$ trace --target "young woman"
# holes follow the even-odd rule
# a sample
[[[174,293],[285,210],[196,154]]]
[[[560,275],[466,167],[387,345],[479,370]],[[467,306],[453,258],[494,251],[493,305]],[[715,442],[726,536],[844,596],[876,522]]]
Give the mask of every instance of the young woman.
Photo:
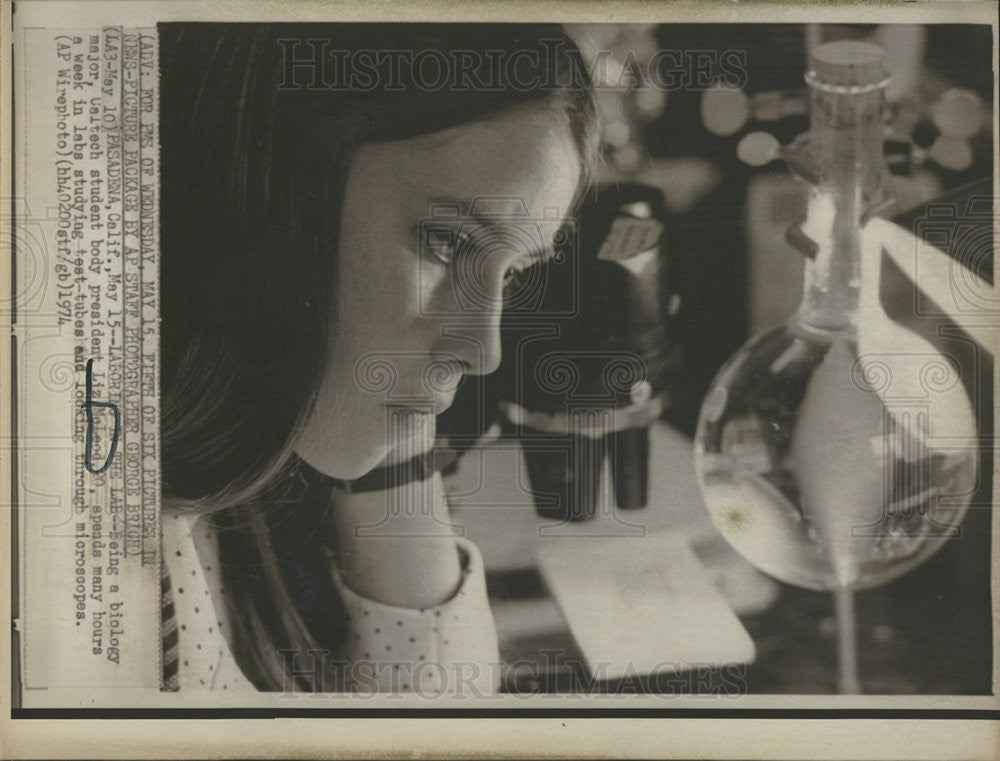
[[[525,247],[524,220],[571,214],[596,152],[595,118],[587,76],[576,49],[557,26],[372,24],[337,25],[168,24],[161,26],[162,316],[164,628],[164,676],[166,689],[369,690],[484,693],[497,688],[498,655],[480,555],[473,544],[447,530],[447,509],[432,460],[436,415],[448,408],[464,376],[491,373],[500,361],[500,311],[512,277],[551,253],[552,240]]]

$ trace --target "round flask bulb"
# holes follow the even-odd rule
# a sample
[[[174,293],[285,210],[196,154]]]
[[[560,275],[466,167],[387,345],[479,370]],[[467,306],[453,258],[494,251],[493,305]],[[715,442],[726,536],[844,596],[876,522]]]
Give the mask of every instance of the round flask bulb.
[[[792,321],[751,341],[723,366],[708,393],[701,412],[695,442],[697,474],[707,508],[723,536],[752,565],[786,583],[817,590],[870,588],[886,583],[926,560],[956,533],[976,482],[977,451],[953,446],[954,436],[975,438],[971,406],[955,370],[941,355],[916,357],[913,368],[860,351],[852,332],[822,333]],[[923,383],[893,382],[893,373],[917,374],[929,368]],[[916,386],[924,388],[925,400],[914,406],[911,393]]]

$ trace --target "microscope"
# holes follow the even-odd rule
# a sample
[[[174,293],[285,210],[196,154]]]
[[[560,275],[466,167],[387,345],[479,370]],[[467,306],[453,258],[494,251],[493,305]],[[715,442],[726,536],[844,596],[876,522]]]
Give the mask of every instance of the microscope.
[[[495,393],[504,436],[517,437],[523,450],[530,489],[539,516],[560,521],[583,521],[595,517],[600,509],[640,509],[648,503],[649,427],[671,403],[670,385],[681,360],[676,341],[671,338],[670,319],[679,309],[679,297],[671,294],[664,238],[667,221],[661,190],[638,183],[603,184],[587,195],[573,221],[567,225],[561,250],[525,283],[538,291],[532,299],[525,291],[510,294],[503,322],[503,361],[496,378]],[[602,477],[609,462],[615,505],[600,496]]]

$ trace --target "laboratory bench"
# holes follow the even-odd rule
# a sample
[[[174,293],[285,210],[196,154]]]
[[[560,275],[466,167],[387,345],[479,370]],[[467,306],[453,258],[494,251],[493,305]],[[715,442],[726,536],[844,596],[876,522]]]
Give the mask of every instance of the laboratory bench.
[[[651,427],[649,505],[637,511],[602,510],[592,521],[560,524],[536,516],[516,441],[493,440],[463,457],[460,470],[446,481],[452,513],[457,529],[478,544],[484,554],[490,597],[506,668],[503,689],[520,693],[573,692],[617,694],[832,694],[837,692],[836,624],[831,594],[792,587],[761,574],[732,550],[710,520],[695,481],[691,439],[664,422]],[[859,663],[864,694],[989,694],[992,674],[989,567],[989,479],[983,480],[963,525],[963,539],[950,543],[916,570],[884,586],[856,594]],[[725,665],[726,652],[740,653],[739,634],[721,618],[714,651],[706,639],[704,658],[698,654],[699,631],[683,633],[683,621],[702,612],[662,594],[663,577],[639,571],[626,580],[634,606],[614,615],[613,586],[598,584],[599,560],[617,552],[625,564],[637,549],[663,541],[687,543],[703,571],[752,642],[752,653],[732,656],[742,662]],[[590,662],[650,662],[649,644],[632,627],[640,617],[636,600],[665,608],[641,613],[655,619],[635,625],[674,628],[684,642],[662,645],[662,661],[682,664],[678,669],[616,669],[610,678],[595,677]],[[571,548],[576,541],[578,565],[565,567],[556,589],[540,568],[552,547]],[[606,617],[607,639],[580,617],[579,600],[585,600],[591,589],[594,617]],[[665,566],[681,545],[658,551]],[[699,573],[689,568],[679,573],[700,584]],[[712,615],[697,627],[715,627],[719,615]],[[557,598],[569,594],[577,601],[563,606]],[[563,608],[578,608],[570,617]],[[675,658],[678,647],[686,657]]]

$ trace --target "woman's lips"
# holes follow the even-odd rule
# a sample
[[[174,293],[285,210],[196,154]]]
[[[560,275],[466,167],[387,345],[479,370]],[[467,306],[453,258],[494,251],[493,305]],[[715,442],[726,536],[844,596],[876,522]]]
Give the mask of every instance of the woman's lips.
[[[468,364],[452,358],[437,359],[423,368],[419,375],[406,376],[412,386],[418,386],[410,392],[393,388],[390,398],[394,400],[385,403],[385,407],[400,414],[427,415],[439,415],[451,406],[461,383],[470,368]]]

